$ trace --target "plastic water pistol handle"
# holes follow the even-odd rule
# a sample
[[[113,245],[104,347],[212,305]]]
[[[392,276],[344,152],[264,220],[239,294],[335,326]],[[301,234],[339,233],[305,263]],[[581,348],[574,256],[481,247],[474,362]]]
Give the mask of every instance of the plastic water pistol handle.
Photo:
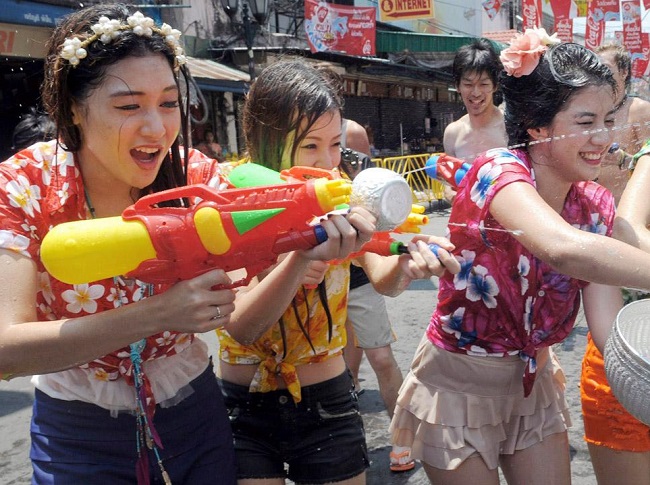
[[[52,228],[42,241],[41,256],[44,266],[52,276],[68,284],[81,284],[121,275],[153,283],[169,283],[192,278],[217,267],[229,271],[246,267],[247,277],[239,284],[244,284],[257,273],[275,263],[278,255],[293,250],[308,249],[326,240],[328,236],[322,228],[309,226],[307,222],[317,215],[323,215],[350,199],[351,185],[343,180],[314,179],[307,182],[291,183],[284,181],[277,185],[225,190],[217,190],[202,184],[181,187],[145,196],[124,211],[122,216],[62,223]],[[185,198],[198,202],[190,207],[160,207],[161,202]]]
[[[457,189],[461,181],[471,167],[471,165],[463,160],[441,153],[435,153],[427,161],[425,165],[425,173],[430,177],[450,185],[453,189]]]

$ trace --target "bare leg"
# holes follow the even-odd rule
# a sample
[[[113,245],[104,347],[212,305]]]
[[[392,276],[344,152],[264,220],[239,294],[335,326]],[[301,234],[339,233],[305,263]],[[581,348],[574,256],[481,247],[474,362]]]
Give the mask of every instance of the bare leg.
[[[390,418],[392,418],[399,389],[403,380],[402,374],[398,364],[393,354],[391,346],[387,346],[371,349],[364,349],[365,354],[377,378],[381,397],[387,409]]]
[[[480,456],[476,455],[471,457],[466,460],[455,470],[442,470],[423,463],[423,467],[432,485],[499,485],[499,478],[498,469],[490,470]]]
[[[571,481],[569,444],[567,431],[547,436],[543,441],[523,450],[517,451],[512,455],[502,455],[500,460],[504,475],[509,485],[570,485]]]
[[[588,447],[597,481],[599,485],[614,485],[625,484],[646,485],[650,485],[650,452],[641,452],[621,451],[589,443]]]

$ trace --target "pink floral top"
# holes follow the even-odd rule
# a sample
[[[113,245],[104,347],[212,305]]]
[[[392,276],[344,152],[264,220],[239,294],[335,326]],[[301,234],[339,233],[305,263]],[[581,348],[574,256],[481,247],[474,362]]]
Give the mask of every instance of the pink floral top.
[[[40,245],[45,234],[54,226],[64,222],[85,219],[86,213],[83,181],[72,153],[64,150],[53,141],[38,143],[22,151],[0,164],[0,185],[5,189],[0,192],[0,248],[11,250],[33,259],[37,265],[40,287],[36,297],[37,314],[39,321],[73,318],[104,311],[145,298],[150,292],[161,293],[167,290],[170,285],[156,285],[152,287],[138,280],[108,279],[74,285],[66,284],[49,275],[40,259]],[[80,367],[90,374],[89,380],[112,381],[122,378],[131,384],[133,371],[128,346]],[[194,335],[175,332],[166,332],[148,337],[142,355],[143,362],[171,356],[188,347],[194,339]],[[216,187],[222,182],[216,161],[208,158],[196,150],[191,150],[188,183],[205,183]]]
[[[526,151],[493,149],[478,157],[459,187],[449,221],[450,238],[456,249],[454,253],[461,263],[461,271],[456,275],[445,274],[440,280],[439,302],[427,330],[427,336],[432,343],[447,350],[477,356],[496,356],[519,355],[527,364],[523,382],[525,395],[529,394],[533,386],[536,367],[535,357],[538,350],[564,340],[572,330],[580,305],[580,292],[588,283],[559,273],[536,257],[522,245],[493,218],[489,210],[492,199],[500,189],[513,182],[524,182],[535,186],[535,176]],[[613,198],[609,191],[594,182],[573,183],[567,196],[561,216],[574,227],[599,234],[610,235],[615,211]]]

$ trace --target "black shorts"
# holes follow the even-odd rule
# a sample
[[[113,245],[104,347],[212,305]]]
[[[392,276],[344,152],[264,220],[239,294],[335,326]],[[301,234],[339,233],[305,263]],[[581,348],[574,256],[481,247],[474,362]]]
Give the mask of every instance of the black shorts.
[[[221,380],[222,391],[233,429],[237,462],[237,479],[288,478],[297,483],[327,483],[345,480],[361,474],[369,465],[364,429],[350,373],[346,371],[339,376],[324,382],[302,388],[302,401],[296,405],[287,389],[263,393],[250,393],[247,387]]]

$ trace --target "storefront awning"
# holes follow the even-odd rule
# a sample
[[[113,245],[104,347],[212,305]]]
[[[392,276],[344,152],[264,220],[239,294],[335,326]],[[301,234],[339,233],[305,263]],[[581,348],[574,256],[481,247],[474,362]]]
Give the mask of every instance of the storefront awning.
[[[211,60],[187,57],[187,67],[200,88],[206,91],[212,91],[231,92],[243,94],[247,92],[250,81],[250,75],[242,71],[232,68]]]
[[[442,53],[457,51],[461,46],[469,44],[474,41],[477,37],[467,36],[439,35],[408,32],[376,31],[376,51],[386,53],[394,53],[406,51],[413,52]],[[499,52],[506,47],[504,44],[490,40],[494,47]]]
[[[20,0],[2,0],[2,8],[0,8],[0,22],[24,25],[47,27],[53,28],[64,16],[69,14],[74,11],[74,8],[30,1]]]

